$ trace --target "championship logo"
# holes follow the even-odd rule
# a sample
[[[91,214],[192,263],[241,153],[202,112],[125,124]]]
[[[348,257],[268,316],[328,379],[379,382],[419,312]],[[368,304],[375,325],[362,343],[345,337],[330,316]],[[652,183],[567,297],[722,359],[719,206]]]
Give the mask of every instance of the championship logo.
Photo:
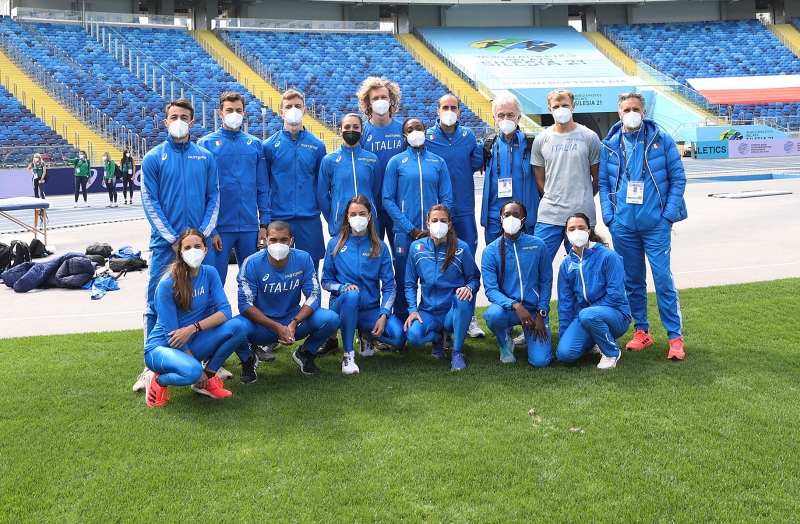
[[[558,44],[539,40],[515,39],[503,39],[501,40],[483,40],[474,42],[469,46],[476,48],[497,53],[502,53],[513,50],[522,50],[534,52],[543,52],[556,46]]]
[[[719,139],[720,141],[733,140],[742,140],[744,137],[740,132],[735,129],[729,129],[720,134]]]

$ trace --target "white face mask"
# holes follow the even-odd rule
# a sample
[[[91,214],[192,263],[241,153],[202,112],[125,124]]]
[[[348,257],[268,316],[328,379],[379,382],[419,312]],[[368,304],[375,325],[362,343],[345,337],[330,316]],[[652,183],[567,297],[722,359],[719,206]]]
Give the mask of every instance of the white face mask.
[[[380,116],[382,116],[388,113],[390,106],[390,102],[387,100],[377,100],[374,102],[372,102],[371,107],[374,113]]]
[[[638,128],[641,124],[642,120],[642,115],[639,113],[631,111],[623,115],[622,119],[623,123],[627,129],[633,130]]]
[[[109,160],[107,156],[103,156],[103,161],[105,162]]]
[[[522,225],[522,221],[518,218],[511,216],[507,216],[502,221],[502,226],[504,231],[509,235],[514,235],[520,231]]]
[[[79,154],[79,158],[81,159],[85,159],[86,158],[85,154]]]
[[[38,158],[34,158],[34,163],[39,163],[41,160]]]
[[[437,239],[441,239],[445,237],[449,229],[449,224],[441,222],[435,222],[430,224],[430,233],[433,238]]]
[[[502,120],[497,124],[499,129],[504,135],[508,135],[515,131],[517,126],[516,122],[512,120]]]
[[[572,112],[569,108],[559,107],[552,112],[555,121],[560,124],[564,124],[568,123],[572,116]]]
[[[279,243],[274,243],[276,244],[271,244],[267,247],[269,255],[274,259],[278,261],[281,261],[287,257],[290,251],[290,247],[287,245]]]
[[[294,126],[301,124],[303,119],[303,111],[295,107],[292,107],[284,112],[284,120],[287,125]]]
[[[362,216],[354,216],[349,218],[349,225],[355,232],[360,233],[364,231],[367,227],[369,222],[369,218]]]
[[[169,134],[175,139],[181,139],[185,137],[189,132],[189,125],[185,121],[181,120],[174,120],[169,124],[168,129]]]
[[[243,119],[243,115],[239,113],[233,112],[232,113],[228,113],[223,116],[223,121],[226,126],[231,129],[238,129],[241,127]]]
[[[199,268],[202,263],[204,259],[206,254],[204,250],[196,248],[192,248],[181,253],[183,259],[190,267],[194,269]]]
[[[458,116],[455,112],[451,111],[443,111],[440,116],[440,123],[445,126],[453,126],[457,121]]]
[[[407,140],[408,144],[412,147],[419,147],[423,145],[425,141],[425,133],[422,131],[416,130],[418,131],[413,131],[407,135]]]
[[[589,239],[589,232],[585,230],[575,230],[568,233],[568,239],[573,247],[583,247],[588,243]]]

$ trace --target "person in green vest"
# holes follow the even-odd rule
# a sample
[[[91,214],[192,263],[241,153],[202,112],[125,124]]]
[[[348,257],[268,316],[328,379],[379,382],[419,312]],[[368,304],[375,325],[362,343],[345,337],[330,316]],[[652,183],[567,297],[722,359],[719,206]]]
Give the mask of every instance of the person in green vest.
[[[90,175],[90,164],[85,151],[80,149],[78,158],[70,159],[63,156],[63,160],[75,166],[74,178],[75,184],[75,203],[73,207],[78,208],[78,195],[82,192],[85,207],[89,207],[87,200],[87,185]]]
[[[133,204],[133,191],[134,185],[133,181],[136,170],[136,164],[129,150],[124,150],[120,164],[122,172],[122,176],[124,204]],[[130,192],[130,200],[128,200],[128,192]]]
[[[117,202],[116,175],[117,165],[111,158],[109,153],[105,152],[103,156],[104,177],[103,175],[102,185],[107,188],[110,202],[104,207],[118,207]]]
[[[46,197],[43,186],[46,182],[47,167],[43,161],[41,154],[35,152],[32,163],[28,165],[27,169],[31,173],[33,177],[32,179],[35,198],[45,199]]]

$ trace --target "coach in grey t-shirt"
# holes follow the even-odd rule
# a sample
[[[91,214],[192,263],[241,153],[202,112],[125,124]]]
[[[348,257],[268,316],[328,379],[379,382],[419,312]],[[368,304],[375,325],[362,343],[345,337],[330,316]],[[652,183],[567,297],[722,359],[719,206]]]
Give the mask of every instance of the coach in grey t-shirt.
[[[555,257],[562,242],[569,251],[565,230],[566,219],[573,213],[581,212],[589,217],[591,225],[596,224],[594,196],[598,191],[598,172],[602,145],[596,133],[574,121],[572,115],[575,106],[573,93],[567,90],[558,89],[550,92],[546,101],[556,123],[537,136],[532,146],[531,159],[538,188],[543,195],[540,201],[534,235],[545,242],[552,261]]]

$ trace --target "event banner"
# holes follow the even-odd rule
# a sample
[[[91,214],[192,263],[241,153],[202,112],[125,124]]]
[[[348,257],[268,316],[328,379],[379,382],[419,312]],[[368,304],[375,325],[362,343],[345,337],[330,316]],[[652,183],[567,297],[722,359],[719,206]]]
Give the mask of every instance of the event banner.
[[[0,171],[0,198],[6,198],[20,196],[34,196],[32,182],[32,175],[26,169],[13,169],[15,170]],[[45,194],[50,195],[59,195],[74,194],[75,186],[74,167],[48,167],[48,181],[44,186]],[[92,167],[87,185],[87,192],[95,193],[108,192],[101,182],[103,169],[99,167]],[[134,179],[134,188],[139,189],[140,184],[141,170],[137,170]],[[122,191],[122,180],[116,180],[117,191]]]
[[[737,140],[723,141],[701,141],[696,143],[696,158],[701,159],[730,158],[786,157],[791,156],[800,156],[800,139],[794,138],[777,138],[775,139]]]
[[[728,126],[704,126],[696,128],[696,141],[750,140],[790,137],[791,136],[784,132],[766,125],[732,125]]]

